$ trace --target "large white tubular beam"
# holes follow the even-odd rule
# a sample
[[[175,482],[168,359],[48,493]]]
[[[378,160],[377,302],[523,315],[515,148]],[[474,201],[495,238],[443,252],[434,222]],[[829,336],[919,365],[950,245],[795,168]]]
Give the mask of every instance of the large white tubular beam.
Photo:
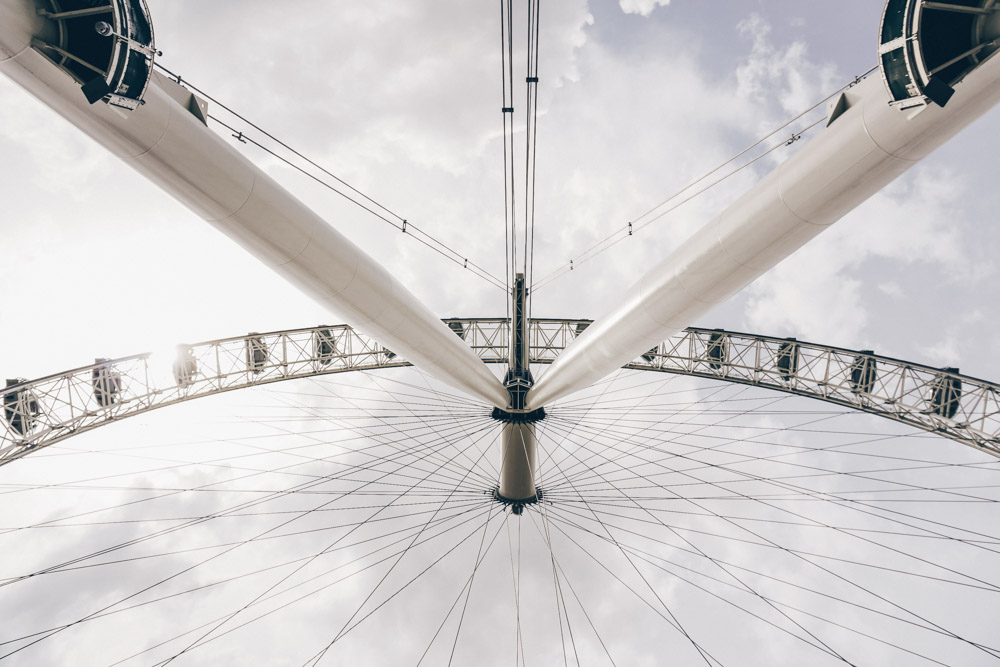
[[[187,90],[166,77],[155,74],[144,96],[144,104],[134,111],[122,111],[102,102],[89,105],[76,81],[30,45],[34,36],[53,42],[52,25],[36,15],[34,0],[0,0],[0,71],[232,239],[321,304],[433,376],[491,405],[506,408],[509,396],[503,386],[462,340],[383,268],[210,130],[203,121],[204,110]]]
[[[876,75],[847,91],[843,100],[848,106],[820,135],[766,177],[637,282],[610,313],[594,322],[556,361],[529,392],[527,409],[539,408],[601,379],[688,325],[736,293],[885,186],[1000,101],[1000,58],[992,56],[954,85],[954,94],[944,107],[931,104],[903,110],[890,105],[889,93]]]

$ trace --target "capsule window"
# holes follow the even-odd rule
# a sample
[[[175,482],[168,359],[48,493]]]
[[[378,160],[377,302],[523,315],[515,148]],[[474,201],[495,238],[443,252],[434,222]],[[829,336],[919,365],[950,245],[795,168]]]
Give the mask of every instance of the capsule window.
[[[52,11],[40,9],[38,13],[53,24],[51,32],[57,39],[51,43],[38,38],[32,41],[33,47],[81,84],[83,94],[91,104],[101,100],[118,107],[131,110],[139,108],[152,75],[153,61],[156,54],[150,17],[143,0],[61,0],[52,3]]]
[[[959,410],[962,391],[962,383],[959,378],[943,374],[936,377],[931,385],[932,389],[929,401],[929,412],[951,420]],[[944,368],[945,373],[957,373],[959,369],[951,368]]]
[[[172,368],[176,386],[183,388],[187,388],[193,384],[198,374],[198,363],[190,347],[184,346],[180,346]]]
[[[13,431],[21,436],[28,436],[33,429],[35,422],[40,412],[40,407],[36,396],[29,390],[23,389],[5,394],[3,400],[3,408],[4,416]],[[15,379],[8,379],[6,384],[8,389],[22,384],[25,380]]]
[[[329,329],[321,329],[314,332],[312,338],[314,358],[323,366],[329,365],[338,354],[334,333]]]
[[[119,402],[122,387],[122,380],[121,373],[111,365],[104,365],[92,369],[92,382],[94,398],[101,407],[107,407]],[[105,364],[109,363],[108,359],[97,359],[94,363]]]
[[[269,355],[268,348],[262,336],[252,336],[246,339],[246,353],[247,369],[256,374],[261,373],[265,368]]]
[[[851,391],[856,394],[868,394],[872,392],[877,378],[877,367],[876,360],[871,356],[874,352],[867,350],[856,356],[851,365],[850,372],[850,381]]]
[[[776,363],[781,379],[788,382],[797,374],[799,362],[799,346],[793,339],[789,339],[789,342],[784,342],[779,345],[778,352],[776,358]]]
[[[709,362],[710,367],[714,370],[719,370],[726,363],[727,357],[727,336],[723,333],[717,332],[710,334],[706,350],[706,357]]]

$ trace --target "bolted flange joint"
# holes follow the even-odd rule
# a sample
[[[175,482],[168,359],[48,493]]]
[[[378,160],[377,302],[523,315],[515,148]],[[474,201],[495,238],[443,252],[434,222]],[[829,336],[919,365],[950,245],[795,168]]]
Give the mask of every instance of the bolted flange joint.
[[[493,499],[500,503],[511,507],[512,514],[520,516],[523,512],[524,506],[529,505],[536,504],[542,500],[543,493],[541,488],[536,488],[536,494],[530,498],[518,499],[509,499],[500,494],[499,487],[494,487],[491,492]]]
[[[491,418],[503,423],[526,424],[536,423],[546,418],[545,408],[539,408],[531,411],[519,410],[505,410],[498,408],[494,408],[491,414]]]

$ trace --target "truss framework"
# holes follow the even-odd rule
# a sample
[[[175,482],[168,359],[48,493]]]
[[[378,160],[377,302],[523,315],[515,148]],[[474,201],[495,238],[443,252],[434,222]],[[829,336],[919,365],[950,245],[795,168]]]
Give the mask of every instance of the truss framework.
[[[11,382],[0,393],[3,415],[0,437],[0,466],[72,436],[135,414],[213,394],[291,379],[352,371],[409,366],[408,362],[370,338],[342,325],[246,335],[179,347],[177,359],[164,363],[148,354],[109,360],[35,380]],[[872,354],[799,341],[727,331],[688,328],[640,356],[624,368],[680,374],[746,384],[817,399],[877,415],[932,432],[1000,457],[1000,385],[959,374],[956,369],[938,369]],[[487,363],[507,363],[509,322],[499,319],[449,319],[444,322]],[[531,363],[548,364],[590,324],[590,320],[531,319],[528,333]]]

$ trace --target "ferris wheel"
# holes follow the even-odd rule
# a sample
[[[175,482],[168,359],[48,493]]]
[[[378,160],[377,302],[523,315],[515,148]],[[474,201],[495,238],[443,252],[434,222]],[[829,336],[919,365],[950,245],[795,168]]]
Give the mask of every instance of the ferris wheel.
[[[22,664],[695,664],[989,664],[1000,660],[993,619],[998,608],[995,460],[1000,456],[1000,385],[957,372],[814,342],[684,326],[758,277],[1000,100],[997,11],[992,0],[958,3],[889,0],[880,30],[878,73],[850,82],[821,103],[821,134],[645,276],[603,319],[534,318],[532,294],[559,275],[533,276],[533,197],[540,3],[528,1],[527,146],[523,173],[514,174],[512,2],[501,1],[507,259],[501,279],[347,185],[379,217],[510,294],[507,317],[438,319],[394,277],[209,129],[215,99],[158,64],[149,11],[142,1],[32,3],[2,0],[2,70],[314,298],[343,314],[352,324],[252,334],[181,346],[171,360],[147,355],[108,360],[36,380],[10,380],[3,392],[0,485],[12,502],[4,512],[8,559],[0,584],[9,622],[0,643],[0,661]],[[78,455],[108,460],[100,477],[74,474]],[[184,436],[160,434],[167,420],[192,427]],[[229,125],[236,143],[267,146]],[[66,498],[33,511],[40,494]]]

